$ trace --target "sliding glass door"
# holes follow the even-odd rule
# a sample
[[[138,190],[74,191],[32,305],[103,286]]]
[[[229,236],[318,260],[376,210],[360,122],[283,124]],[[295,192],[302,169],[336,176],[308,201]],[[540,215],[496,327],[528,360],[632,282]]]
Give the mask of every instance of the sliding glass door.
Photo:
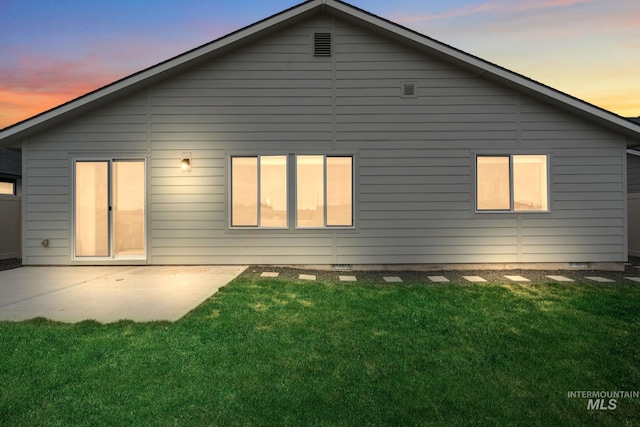
[[[74,181],[75,258],[123,258],[140,259],[145,257],[145,173],[144,160],[75,160]]]

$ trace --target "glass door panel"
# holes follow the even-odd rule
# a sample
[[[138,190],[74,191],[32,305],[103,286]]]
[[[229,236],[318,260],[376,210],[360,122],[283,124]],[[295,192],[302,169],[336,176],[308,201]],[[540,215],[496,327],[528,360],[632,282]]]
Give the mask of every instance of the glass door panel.
[[[144,161],[114,161],[112,166],[113,242],[113,256],[144,255],[144,209],[145,203],[144,172]]]
[[[145,256],[145,172],[144,161],[105,160],[101,161],[75,161],[75,194],[75,257],[84,257],[121,258],[128,257],[139,258]]]
[[[109,256],[109,217],[108,213],[109,205],[108,171],[109,161],[84,161],[75,163],[75,256],[80,257],[104,257]]]
[[[297,162],[297,195],[296,199],[297,205],[297,227],[324,227],[325,223],[324,214],[324,157],[320,155],[299,155],[296,160]]]

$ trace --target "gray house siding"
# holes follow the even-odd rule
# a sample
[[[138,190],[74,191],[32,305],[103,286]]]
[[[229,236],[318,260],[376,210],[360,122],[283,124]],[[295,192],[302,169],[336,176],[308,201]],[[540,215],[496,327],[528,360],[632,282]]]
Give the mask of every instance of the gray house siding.
[[[640,156],[633,154],[628,154],[627,157],[628,199],[628,227],[629,255],[636,256],[640,256],[640,221],[638,220],[640,217]],[[640,147],[636,147],[635,151],[639,151]]]
[[[146,158],[147,262],[151,264],[388,264],[618,262],[626,260],[626,209],[624,205],[625,145],[621,136],[462,69],[347,22],[327,17],[316,17],[284,29],[182,74],[168,76],[167,80],[22,142],[26,160],[24,262],[28,264],[72,264],[72,162],[73,158]],[[355,226],[351,229],[299,230],[291,224],[287,230],[233,229],[229,227],[229,156],[246,154],[346,154],[354,156]],[[509,154],[549,154],[550,213],[475,213],[475,154]],[[314,31],[332,31],[334,54],[329,57],[313,57],[310,46]],[[179,160],[183,152],[192,153],[192,171],[180,171]],[[417,97],[402,97],[402,83],[416,83]],[[46,238],[51,240],[48,249],[40,244]]]
[[[640,193],[640,155],[635,155],[629,154],[627,157],[627,161],[628,193]],[[637,148],[636,151],[640,152]]]
[[[26,179],[24,180],[23,209],[25,228],[23,235],[23,264],[69,264],[71,259],[73,218],[72,181],[72,159],[76,157],[87,158],[124,157],[148,157],[148,117],[147,98],[145,94],[140,94],[118,101],[75,120],[23,141],[22,150],[26,165]],[[49,246],[45,249],[41,243],[43,239],[49,239]]]

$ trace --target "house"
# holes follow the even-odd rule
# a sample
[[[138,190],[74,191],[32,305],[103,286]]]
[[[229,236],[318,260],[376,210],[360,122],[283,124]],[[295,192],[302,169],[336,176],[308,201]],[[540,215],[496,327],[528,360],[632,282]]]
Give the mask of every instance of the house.
[[[628,174],[628,193],[640,193],[640,145],[635,147],[634,147],[627,150]],[[637,124],[640,130],[640,117],[636,118],[629,118],[630,121]]]
[[[628,156],[628,193],[640,193],[640,145],[634,147],[627,150]],[[630,121],[637,124],[640,129],[640,117],[636,118],[629,118]]]
[[[627,155],[628,209],[628,229],[629,255],[636,256],[640,256],[640,164],[640,146],[627,150]],[[640,127],[640,117],[629,119]]]
[[[15,258],[19,257],[21,252],[21,237],[20,233],[21,215],[21,201],[19,196],[21,193],[21,173],[22,169],[21,155],[19,151],[11,151],[6,149],[0,148],[0,260]]]
[[[120,264],[275,264],[349,267],[462,268],[469,266],[539,268],[620,268],[627,258],[626,149],[640,145],[640,127],[616,115],[340,1],[311,0],[1,131],[0,147],[20,147],[24,158],[23,209],[23,263],[45,265]]]
[[[631,149],[627,150],[628,156],[628,193],[640,193],[640,147],[636,147],[635,149]]]
[[[16,195],[20,194],[21,188],[21,178],[22,168],[21,155],[19,151],[11,151],[7,149],[0,149],[0,194]]]

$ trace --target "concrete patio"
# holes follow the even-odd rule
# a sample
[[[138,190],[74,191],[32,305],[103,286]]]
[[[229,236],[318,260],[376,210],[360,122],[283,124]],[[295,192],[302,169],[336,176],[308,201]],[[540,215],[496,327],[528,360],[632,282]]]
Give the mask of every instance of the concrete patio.
[[[107,323],[125,319],[140,322],[160,320],[176,321],[212,295],[244,271],[247,266],[75,266],[71,267],[24,267],[0,272],[0,320],[18,321],[40,317],[63,322],[75,322],[90,320]]]

